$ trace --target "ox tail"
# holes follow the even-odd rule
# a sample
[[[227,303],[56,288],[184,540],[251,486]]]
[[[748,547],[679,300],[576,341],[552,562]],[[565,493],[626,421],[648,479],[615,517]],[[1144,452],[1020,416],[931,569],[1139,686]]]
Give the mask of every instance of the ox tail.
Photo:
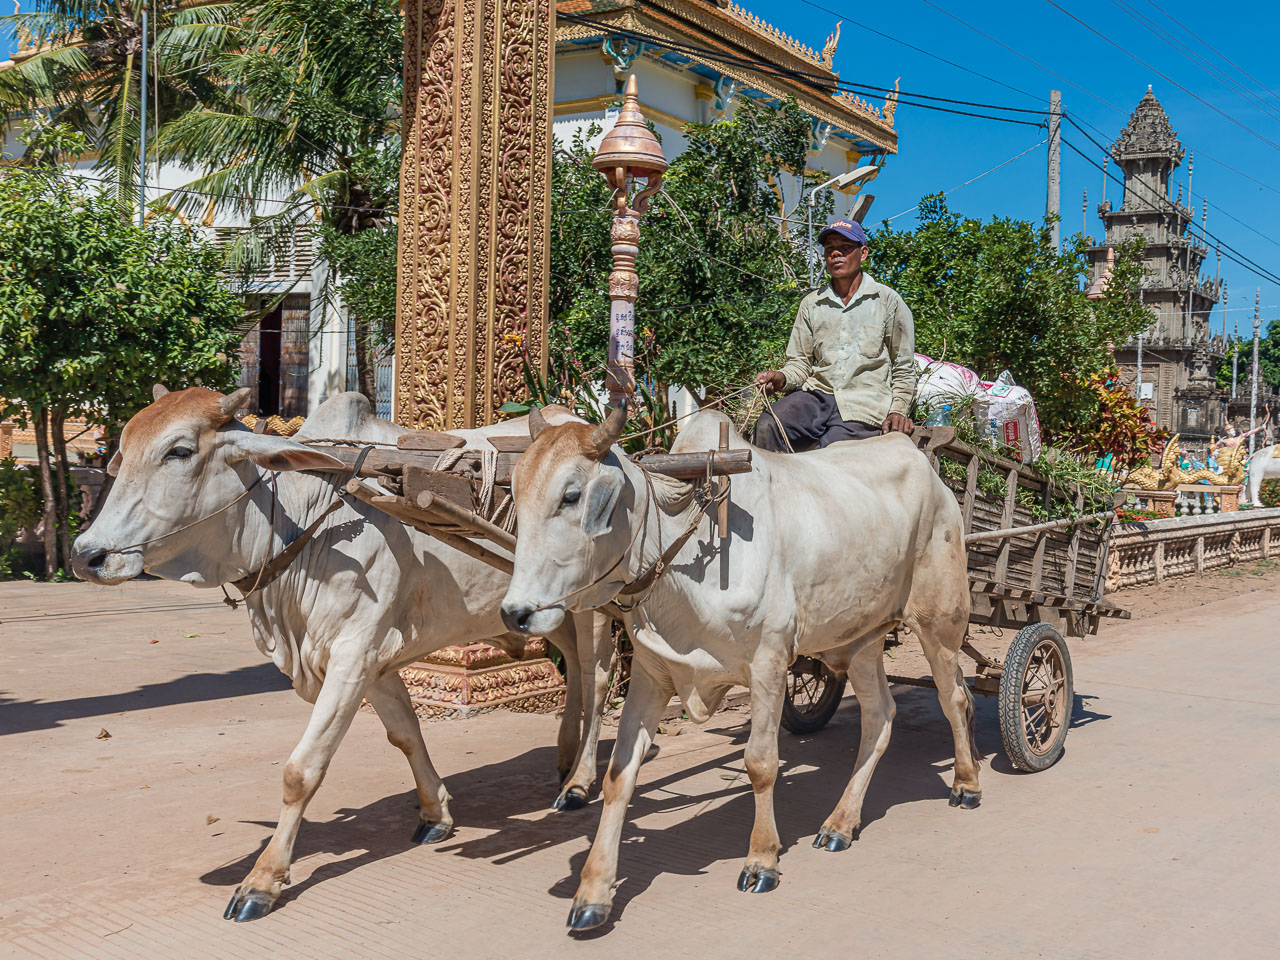
[[[962,685],[966,693],[967,702],[966,713],[971,756],[975,764],[980,766],[983,760],[983,755],[977,746],[976,735],[976,709],[973,694],[968,684],[962,681]]]

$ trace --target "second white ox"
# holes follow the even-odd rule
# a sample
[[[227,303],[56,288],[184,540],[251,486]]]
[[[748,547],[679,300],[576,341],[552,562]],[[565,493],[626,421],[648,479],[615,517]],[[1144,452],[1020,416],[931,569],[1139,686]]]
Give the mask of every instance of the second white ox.
[[[977,806],[979,757],[972,744],[972,705],[956,658],[966,633],[970,607],[961,515],[955,498],[906,436],[894,434],[790,456],[754,450],[751,472],[733,478],[728,541],[698,535],[688,540],[647,596],[626,615],[635,648],[630,686],[603,789],[603,814],[568,919],[573,931],[604,924],[611,906],[622,826],[640,766],[666,703],[678,693],[693,720],[705,720],[733,684],[750,689],[751,727],[744,758],[757,803],[749,850],[738,884],[743,891],[764,892],[777,887],[780,840],[773,815],[773,791],[778,769],[778,729],[788,666],[798,654],[818,657],[838,671],[847,671],[861,706],[862,736],[853,774],[840,801],[817,834],[814,846],[833,851],[847,849],[860,830],[861,806],[874,766],[886,747],[895,710],[883,668],[883,637],[898,624],[910,628],[924,646],[956,744],[952,805]],[[558,628],[567,612],[608,604],[688,528],[699,509],[687,485],[647,474],[615,448],[625,416],[615,410],[604,425],[548,425],[535,415],[529,421],[535,441],[518,462],[513,485],[520,527],[513,578],[502,608],[507,627],[530,635]],[[672,452],[714,449],[723,415],[705,411],[689,421]]]
[[[314,707],[304,735],[284,766],[284,804],[275,833],[225,910],[226,919],[253,920],[267,913],[288,881],[292,851],[301,820],[362,700],[367,698],[385,726],[389,741],[408,756],[421,806],[414,842],[436,843],[453,829],[448,794],[430,761],[417,718],[397,668],[447,646],[503,635],[499,607],[508,576],[358,501],[348,501],[328,516],[280,577],[245,598],[256,643]],[[232,417],[249,396],[246,389],[226,397],[200,387],[172,393],[157,386],[156,401],[127,423],[110,469],[117,479],[98,516],[75,543],[74,571],[83,579],[104,584],[119,583],[143,572],[209,589],[253,575],[334,503],[347,476],[341,461],[295,440],[253,434]],[[545,635],[564,653],[569,683],[557,750],[563,786],[556,807],[582,807],[595,776],[597,739],[612,645],[606,618],[577,617]],[[340,394],[319,407],[299,436],[344,438],[391,445],[405,429],[373,417],[364,396]],[[460,432],[472,445],[485,444],[484,436],[512,432],[510,424]]]
[[[1247,500],[1255,506],[1261,506],[1260,491],[1265,480],[1280,479],[1280,444],[1260,448],[1252,456],[1249,462]]]

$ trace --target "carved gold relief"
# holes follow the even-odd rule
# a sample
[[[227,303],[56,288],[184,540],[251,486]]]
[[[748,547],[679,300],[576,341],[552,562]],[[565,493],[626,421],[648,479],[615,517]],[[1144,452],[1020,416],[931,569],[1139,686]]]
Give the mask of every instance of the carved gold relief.
[[[523,362],[545,372],[552,104],[553,37],[551,0],[406,0],[405,11],[404,143],[397,301],[395,415],[399,422],[419,428],[459,428],[493,422],[499,405],[524,394]]]

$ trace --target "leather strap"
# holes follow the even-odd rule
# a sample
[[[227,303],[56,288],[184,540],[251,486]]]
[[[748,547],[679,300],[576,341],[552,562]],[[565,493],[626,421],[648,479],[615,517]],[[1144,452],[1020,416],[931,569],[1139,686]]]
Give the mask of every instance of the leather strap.
[[[278,554],[257,571],[230,583],[243,595],[237,601],[224,591],[224,601],[235,610],[249,595],[264,588],[279,578],[313,537],[323,522],[346,502],[345,483],[357,476],[367,456],[375,448],[366,445],[358,455],[349,477],[338,486],[339,493],[334,500],[307,528]]]

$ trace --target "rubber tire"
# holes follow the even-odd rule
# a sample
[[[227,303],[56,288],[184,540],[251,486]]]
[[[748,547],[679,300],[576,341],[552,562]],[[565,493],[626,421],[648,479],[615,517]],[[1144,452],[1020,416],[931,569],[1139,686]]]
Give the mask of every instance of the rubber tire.
[[[825,727],[837,711],[844,693],[845,681],[823,664],[805,657],[798,657],[788,671],[798,675],[806,671],[800,669],[806,661],[816,664],[820,671],[825,686],[816,704],[810,710],[800,711],[796,707],[788,690],[785,695],[780,718],[781,726],[793,734],[805,734],[814,733]]]
[[[1036,622],[1021,629],[1010,645],[1004,663],[998,691],[998,714],[1001,733],[1006,754],[1015,768],[1027,772],[1039,772],[1052,766],[1061,756],[1070,726],[1074,705],[1073,669],[1067,644],[1057,629],[1049,623]],[[1066,698],[1067,708],[1064,721],[1050,750],[1042,756],[1033,752],[1026,740],[1022,722],[1021,703],[1023,677],[1033,651],[1044,639],[1050,639],[1059,649],[1065,669],[1065,682],[1063,694]]]

